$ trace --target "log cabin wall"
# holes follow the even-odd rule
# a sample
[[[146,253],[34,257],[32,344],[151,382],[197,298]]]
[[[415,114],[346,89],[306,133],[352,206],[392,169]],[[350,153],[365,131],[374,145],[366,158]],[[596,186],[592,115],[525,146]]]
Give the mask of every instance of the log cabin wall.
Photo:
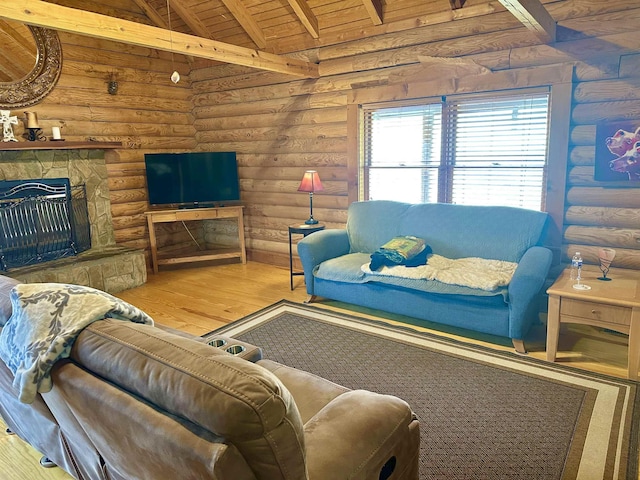
[[[635,36],[636,51],[620,55],[613,55],[597,68],[590,69],[579,76],[575,82],[566,191],[566,207],[564,233],[564,245],[567,262],[575,251],[580,251],[587,262],[598,264],[598,247],[607,246],[617,250],[613,266],[640,269],[640,183],[627,181],[615,182],[599,182],[594,180],[594,167],[596,159],[596,129],[598,123],[635,120],[635,124],[640,125],[640,55]],[[638,16],[636,8],[636,23]]]
[[[354,136],[348,135],[347,102],[354,89],[375,85],[396,87],[400,98],[417,82],[440,75],[441,89],[435,81],[433,95],[440,95],[446,86],[458,81],[453,74],[420,64],[420,56],[451,57],[471,60],[494,71],[514,71],[535,75],[536,69],[571,66],[574,70],[574,91],[571,110],[570,143],[567,163],[564,226],[561,251],[564,262],[578,249],[582,252],[586,262],[597,263],[597,246],[611,246],[619,252],[613,266],[640,268],[640,189],[594,182],[595,126],[598,121],[640,118],[640,6],[636,0],[573,0],[543,2],[558,24],[557,43],[545,46],[510,14],[492,3],[468,7],[483,10],[484,15],[466,19],[464,7],[455,21],[438,24],[438,14],[421,26],[400,19],[362,30],[362,37],[345,40],[338,35],[319,36],[326,43],[295,52],[295,56],[320,63],[320,79],[292,81],[286,76],[227,65],[197,69],[191,72],[197,145],[199,150],[234,150],[238,155],[249,258],[284,265],[288,259],[287,226],[308,218],[309,196],[296,191],[305,169],[317,169],[326,190],[314,196],[314,216],[330,228],[345,226],[346,210],[355,190],[353,168],[347,153],[353,150]],[[479,82],[478,91],[492,88]],[[288,45],[291,55],[296,48]]]
[[[562,250],[564,260],[578,248],[589,262],[595,263],[597,246],[612,246],[618,253],[614,265],[640,269],[640,189],[593,181],[596,123],[640,118],[640,6],[636,0],[542,0],[559,25],[557,43],[545,46],[496,2],[467,1],[464,8],[426,16],[418,21],[388,6],[382,26],[362,25],[358,34],[343,36],[340,31],[321,28],[320,42],[310,37],[302,45],[280,38],[266,49],[319,63],[321,76],[314,80],[294,80],[289,76],[230,65],[202,66],[202,62],[149,49],[60,32],[64,56],[62,76],[53,92],[39,104],[23,110],[36,111],[47,135],[53,126],[62,126],[62,136],[69,140],[123,141],[123,148],[107,155],[113,221],[117,244],[148,249],[148,233],[143,212],[149,208],[144,175],[144,152],[204,150],[236,150],[238,154],[249,258],[286,266],[288,258],[287,226],[308,218],[309,195],[295,191],[306,168],[318,169],[326,190],[314,196],[314,216],[331,228],[345,226],[346,210],[356,188],[349,153],[353,148],[354,136],[348,134],[348,100],[354,93],[375,85],[404,91],[427,78],[439,77],[442,86],[458,82],[458,76],[419,62],[423,56],[466,58],[497,72],[541,71],[545,68],[572,66],[574,73],[569,152],[567,156],[565,209]],[[84,1],[81,8],[145,23],[150,22],[126,0]],[[169,225],[159,236],[159,245],[178,244],[189,239],[180,225]],[[119,83],[118,95],[107,94],[107,83],[114,72]],[[183,77],[176,86],[168,78],[175,67]],[[479,82],[480,91],[492,88]],[[222,236],[235,237],[223,229]],[[439,94],[437,81],[432,94]]]
[[[50,138],[52,126],[61,126],[61,136],[67,141],[122,141],[123,148],[105,152],[109,179],[110,197],[116,244],[148,250],[149,242],[144,212],[149,209],[147,198],[144,165],[144,153],[162,151],[181,151],[194,149],[196,144],[191,109],[191,91],[188,73],[191,67],[184,57],[178,55],[172,60],[169,53],[66,33],[59,32],[63,53],[62,74],[51,94],[38,104],[11,113],[23,117],[23,111],[35,111],[45,134]],[[132,6],[126,0],[112,0],[103,2],[83,1],[82,8],[108,15],[116,13],[130,20],[148,23],[142,14],[126,10]],[[107,85],[113,73],[118,83],[117,95],[109,95]],[[169,79],[174,68],[182,73],[180,84],[174,85]],[[13,129],[18,139],[25,129],[21,120]],[[171,241],[160,236],[159,243]]]

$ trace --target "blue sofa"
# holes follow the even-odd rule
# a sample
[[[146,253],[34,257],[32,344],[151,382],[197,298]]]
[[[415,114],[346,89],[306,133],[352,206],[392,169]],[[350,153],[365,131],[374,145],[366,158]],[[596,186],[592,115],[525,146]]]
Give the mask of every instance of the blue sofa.
[[[517,208],[493,206],[469,206],[449,204],[412,204],[378,200],[352,203],[349,208],[346,229],[329,229],[313,233],[300,241],[297,248],[304,272],[309,301],[322,297],[403,315],[419,319],[510,338],[518,352],[525,353],[524,338],[538,315],[539,296],[552,261],[552,252],[541,245],[548,221],[547,213]],[[393,237],[408,235],[424,239],[435,254],[451,259],[475,257],[515,262],[517,266],[508,285],[489,291],[462,285],[454,285],[436,280],[414,279],[366,274],[362,267],[370,261],[371,254]]]

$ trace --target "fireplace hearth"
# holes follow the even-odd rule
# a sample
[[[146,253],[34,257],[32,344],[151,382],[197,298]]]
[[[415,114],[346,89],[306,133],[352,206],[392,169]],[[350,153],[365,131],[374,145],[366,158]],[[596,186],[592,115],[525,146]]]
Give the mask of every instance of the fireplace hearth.
[[[11,181],[0,182],[0,269],[4,271],[13,268],[26,266],[59,259],[86,251],[91,247],[91,238],[85,185],[71,186],[68,178],[55,178]]]

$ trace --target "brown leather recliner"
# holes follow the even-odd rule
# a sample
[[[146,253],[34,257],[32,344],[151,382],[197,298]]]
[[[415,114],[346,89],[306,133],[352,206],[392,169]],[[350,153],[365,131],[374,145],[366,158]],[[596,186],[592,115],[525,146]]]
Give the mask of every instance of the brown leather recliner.
[[[53,390],[41,396],[59,427],[58,437],[65,445],[61,466],[76,478],[120,480],[151,479],[309,479],[313,480],[362,479],[418,479],[419,423],[408,405],[398,398],[359,390],[350,390],[308,373],[267,360],[253,363],[196,340],[172,334],[155,327],[115,320],[101,320],[87,327],[75,342],[70,359],[58,362],[52,372]],[[23,428],[30,432],[38,431],[38,425],[27,425]],[[19,423],[30,419],[15,419]]]

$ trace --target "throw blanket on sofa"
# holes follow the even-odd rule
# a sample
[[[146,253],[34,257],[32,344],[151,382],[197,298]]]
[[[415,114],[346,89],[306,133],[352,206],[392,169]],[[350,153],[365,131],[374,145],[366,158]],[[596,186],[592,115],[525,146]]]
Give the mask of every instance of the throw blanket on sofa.
[[[379,271],[371,270],[370,264],[364,264],[361,269],[365,274],[376,275],[396,276],[405,278],[435,280],[444,283],[491,291],[509,284],[517,266],[518,263],[473,257],[454,259],[450,259],[433,253],[428,259],[428,264],[409,268],[404,266],[382,267]]]
[[[24,403],[32,403],[38,392],[48,392],[52,388],[50,370],[57,360],[69,357],[72,345],[82,330],[92,322],[106,318],[128,320],[139,323],[153,324],[151,317],[135,307],[105,292],[84,286],[50,283],[18,284],[11,290],[11,300],[13,312],[0,334],[0,357],[14,374],[14,385],[19,391],[19,400]]]

